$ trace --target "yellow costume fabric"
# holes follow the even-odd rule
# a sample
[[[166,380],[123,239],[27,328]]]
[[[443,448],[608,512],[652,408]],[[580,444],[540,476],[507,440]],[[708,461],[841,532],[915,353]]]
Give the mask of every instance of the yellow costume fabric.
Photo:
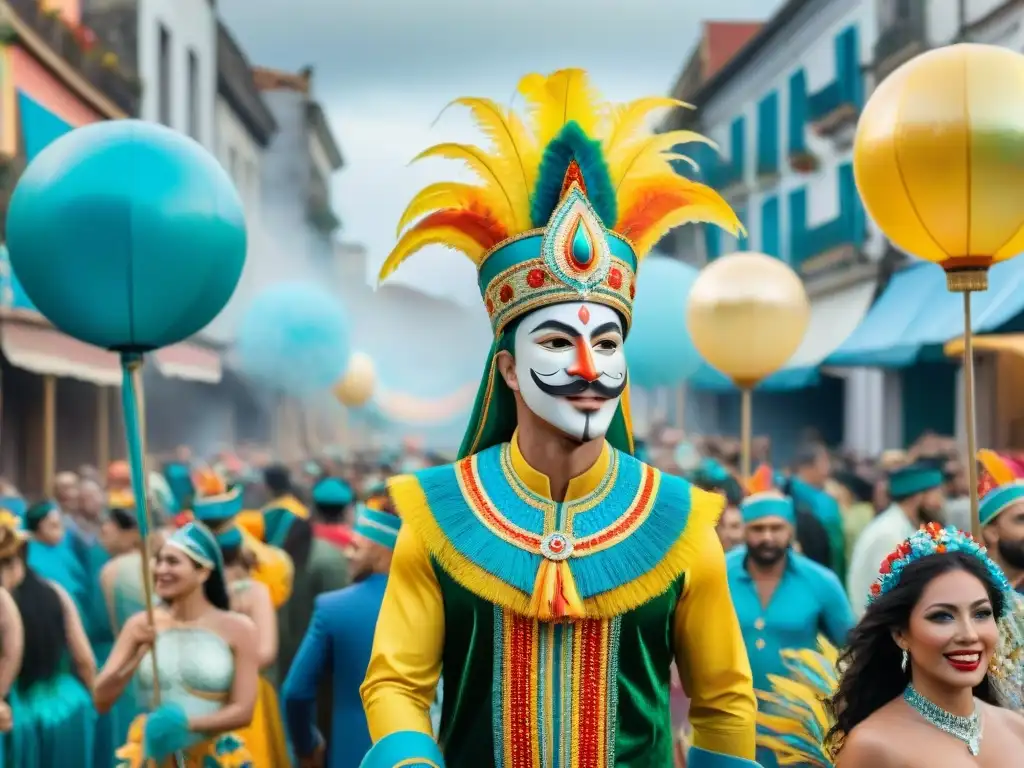
[[[287,494],[273,500],[262,509],[263,513],[272,509],[285,509],[301,519],[308,520],[310,515],[308,507],[291,494]]]
[[[754,759],[756,707],[749,663],[738,622],[732,612],[723,554],[712,519],[693,532],[696,557],[685,569],[685,590],[677,605],[672,626],[673,644],[682,682],[691,699],[692,745],[714,752],[750,759]],[[361,690],[371,735],[375,742],[395,732],[411,730],[433,734],[429,712],[440,675],[445,633],[444,601],[431,558],[412,525],[403,525],[398,537],[367,675]],[[608,472],[609,450],[607,445],[600,460],[588,471],[570,481],[565,501],[570,502],[590,494]],[[514,473],[537,495],[551,499],[549,479],[527,464],[513,438],[511,455]],[[394,499],[399,515],[403,516],[401,499]]]
[[[275,768],[289,765],[287,742],[277,695],[273,687],[265,678],[261,677],[259,681],[259,689],[252,721],[249,727],[240,731],[238,735],[244,742],[252,758],[253,768]]]
[[[264,768],[263,764],[256,763],[243,741],[236,735],[227,733],[205,741],[192,747],[183,753],[184,763],[180,768]],[[143,760],[143,738],[146,716],[142,715],[134,720],[129,731],[127,743],[117,751],[116,756],[118,761],[117,768],[178,768],[173,759],[156,766],[150,761]],[[266,768],[273,768],[268,763]]]

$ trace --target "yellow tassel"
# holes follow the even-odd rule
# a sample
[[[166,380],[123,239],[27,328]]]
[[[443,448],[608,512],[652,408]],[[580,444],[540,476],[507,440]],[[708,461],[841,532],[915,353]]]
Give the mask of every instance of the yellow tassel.
[[[661,561],[654,565],[642,576],[607,592],[581,600],[585,618],[611,618],[628,612],[669,590],[685,571],[694,566],[699,567],[716,548],[720,559],[722,551],[714,528],[724,507],[724,497],[692,487],[690,494],[690,509],[686,528]],[[464,588],[484,600],[526,616],[532,616],[532,595],[528,595],[485,570],[460,553],[438,525],[416,476],[404,475],[390,478],[388,487],[394,507],[406,526],[410,527],[442,569]]]
[[[571,570],[566,561],[555,562],[543,560],[538,570],[531,602],[529,615],[541,621],[558,621],[586,618],[586,610],[577,590]]]

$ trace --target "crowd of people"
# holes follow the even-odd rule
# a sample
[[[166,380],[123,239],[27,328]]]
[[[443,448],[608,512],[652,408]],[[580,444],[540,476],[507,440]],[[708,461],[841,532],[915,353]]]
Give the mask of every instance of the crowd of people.
[[[345,733],[333,750],[356,766],[370,745],[357,688],[366,668],[327,656],[335,628],[355,644],[369,644],[398,526],[383,493],[382,478],[396,470],[388,456],[342,462],[323,459],[290,466],[224,454],[209,462],[195,461],[184,448],[177,457],[149,475],[149,515],[134,500],[127,464],[115,461],[103,475],[89,467],[57,475],[51,497],[31,504],[10,483],[3,483],[0,512],[0,696],[1,765],[29,768],[143,766],[150,759],[178,758],[172,765],[207,766],[206,757],[216,755],[217,765],[262,768],[323,764],[323,734]],[[405,466],[422,466],[432,459],[409,454]],[[147,540],[152,558],[148,570],[143,548]],[[331,669],[342,684],[331,685]],[[354,580],[360,588],[344,590]]]
[[[1016,594],[1024,590],[1024,466],[1017,457],[980,452],[981,542],[968,536],[972,526],[966,468],[954,440],[927,433],[907,450],[888,451],[872,461],[836,453],[812,439],[797,449],[790,466],[771,469],[767,440],[755,442],[755,459],[761,462],[752,479],[741,479],[739,441],[726,438],[704,438],[689,444],[669,430],[659,430],[649,449],[651,460],[728,499],[716,531],[725,551],[731,600],[742,631],[761,708],[757,756],[760,765],[832,766],[838,740],[829,747],[824,733],[846,734],[866,719],[894,737],[879,748],[860,734],[845,747],[843,765],[857,766],[891,758],[900,727],[921,730],[903,710],[883,705],[899,699],[909,679],[927,696],[922,705],[954,695],[933,685],[958,687],[959,704],[943,711],[973,714],[974,706],[963,680],[982,679],[994,654],[1016,654],[1006,666],[1013,680],[985,681],[982,701],[1001,701],[1005,707],[1020,710],[1020,609]],[[806,715],[824,700],[833,704],[816,737]],[[824,667],[833,674],[839,663],[824,660],[841,651],[846,668],[843,678],[821,678]],[[1019,738],[1024,732],[1024,719],[994,714]],[[802,681],[806,698],[780,706],[795,681]],[[900,560],[923,553],[941,555],[900,571]],[[898,572],[900,589],[883,594]],[[685,766],[685,750],[679,749],[676,764]],[[680,728],[681,743],[687,743],[686,724]],[[924,717],[929,722],[939,716],[937,709]],[[818,671],[804,675],[809,662]]]

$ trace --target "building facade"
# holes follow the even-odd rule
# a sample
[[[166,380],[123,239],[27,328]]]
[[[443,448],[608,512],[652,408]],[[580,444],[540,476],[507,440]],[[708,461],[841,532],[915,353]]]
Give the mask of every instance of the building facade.
[[[336,252],[336,236],[342,224],[334,210],[331,189],[332,176],[344,167],[343,157],[320,104],[313,95],[313,70],[309,67],[296,74],[257,67],[254,74],[256,83],[279,128],[264,153],[262,165],[261,237],[266,254],[259,259],[267,264],[262,280],[290,278],[322,279],[329,278]]]
[[[248,226],[254,232],[262,230],[262,189],[263,155],[277,131],[277,124],[255,83],[251,64],[225,25],[221,22],[218,26],[217,71],[217,96],[215,104],[215,154],[234,182],[243,202]],[[240,283],[227,307],[204,331],[206,335],[224,344],[230,344],[246,306],[261,286],[261,275],[267,271],[261,260],[270,254],[260,245],[258,237],[250,238],[252,245]]]
[[[782,458],[801,439],[812,434],[866,454],[910,443],[927,430],[951,435],[962,420],[954,416],[962,387],[955,359],[942,354],[942,345],[954,336],[957,311],[933,285],[942,274],[912,267],[912,260],[889,244],[861,206],[852,174],[852,142],[859,113],[872,89],[897,67],[928,48],[964,40],[1004,45],[1020,51],[1024,45],[1021,3],[990,0],[868,0],[789,0],[714,74],[700,79],[684,70],[673,95],[696,104],[699,127],[721,146],[721,154],[697,152],[701,178],[721,191],[745,222],[749,235],[740,243],[709,227],[695,230],[666,244],[680,257],[698,266],[735,250],[759,250],[786,261],[802,277],[813,307],[806,339],[785,370],[765,381],[755,396],[755,431],[772,436]],[[979,398],[992,403],[979,412],[980,444],[1005,444],[992,408],[1007,408],[1009,385],[997,386],[1016,362],[994,354],[978,361]],[[695,396],[703,399],[701,430],[731,432],[738,430],[738,397],[714,371],[703,371],[691,381]],[[999,292],[985,295],[989,331],[1019,315]],[[1011,415],[1024,439],[1024,405]],[[666,127],[682,127],[681,115],[673,115]]]
[[[215,1],[211,0],[81,0],[83,17],[88,25],[111,44],[128,67],[137,72],[144,86],[139,114],[143,119],[161,123],[192,137],[209,149],[215,150],[214,108],[217,90],[217,51],[218,29]]]
[[[110,431],[117,428],[112,389],[121,380],[116,357],[66,337],[48,325],[24,293],[4,251],[0,252],[0,298],[3,400],[0,451],[0,472],[30,493],[47,489],[57,467],[105,460],[111,453]],[[23,169],[50,143],[76,127],[99,121],[137,115],[141,85],[137,74],[83,22],[78,0],[69,0],[41,5],[33,0],[14,0],[5,4],[0,17],[4,32],[0,49],[3,65],[0,80],[0,228],[5,220],[11,194]]]

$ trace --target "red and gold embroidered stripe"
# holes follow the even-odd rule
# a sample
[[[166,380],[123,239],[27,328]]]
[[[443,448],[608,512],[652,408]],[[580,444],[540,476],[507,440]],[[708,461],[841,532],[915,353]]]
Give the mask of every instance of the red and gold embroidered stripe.
[[[538,657],[538,625],[536,621],[507,611],[504,618],[504,652],[502,680],[504,755],[503,768],[541,768],[537,692]]]
[[[471,507],[486,525],[507,541],[511,541],[531,551],[539,552],[541,537],[512,524],[502,515],[496,511],[485,493],[476,468],[476,456],[461,460],[458,464],[460,484]]]
[[[625,513],[609,526],[589,536],[581,538],[574,543],[574,554],[581,555],[611,546],[620,539],[630,534],[644,520],[651,510],[656,496],[657,472],[645,464],[642,468],[642,480],[636,497]]]
[[[573,670],[572,732],[573,743],[570,749],[571,768],[605,768],[607,760],[608,719],[617,715],[608,708],[608,682],[609,620],[584,620],[577,623]]]

